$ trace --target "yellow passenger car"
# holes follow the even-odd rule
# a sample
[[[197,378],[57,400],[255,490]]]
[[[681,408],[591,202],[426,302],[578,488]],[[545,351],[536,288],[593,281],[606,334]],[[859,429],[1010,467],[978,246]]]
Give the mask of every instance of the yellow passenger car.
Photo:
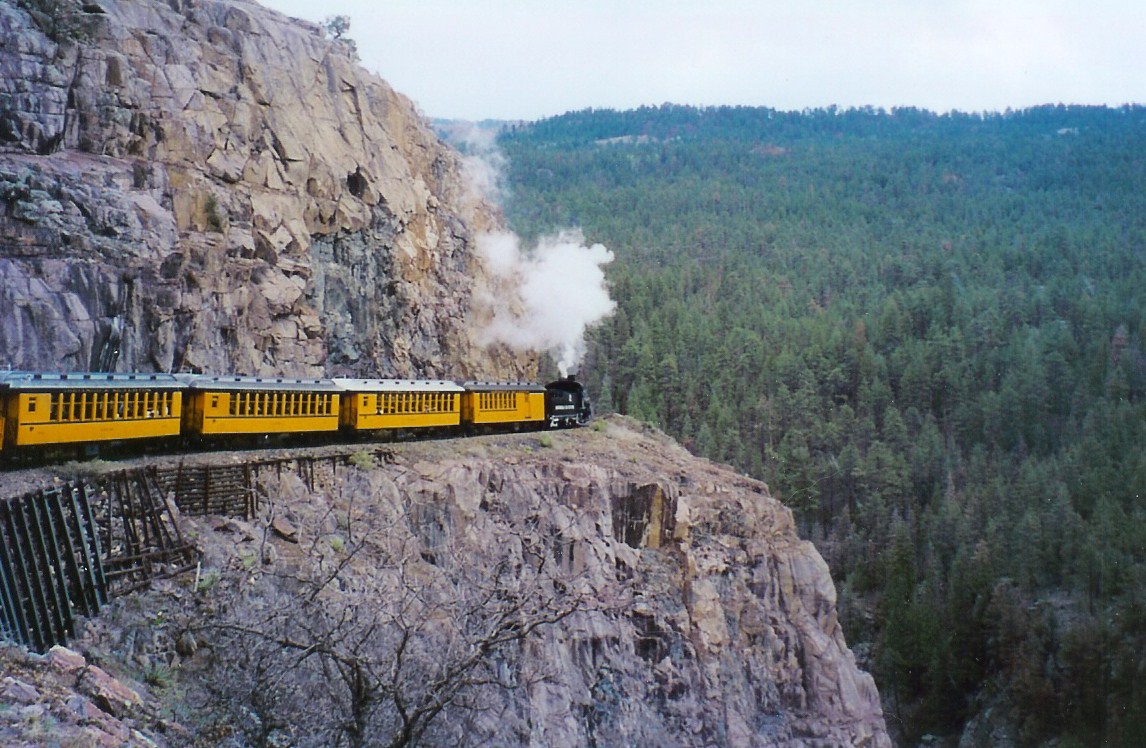
[[[362,430],[448,427],[460,425],[463,388],[453,382],[441,380],[365,379],[337,378],[332,381],[342,392],[340,422],[343,429]]]
[[[75,373],[41,373],[7,372],[0,374],[4,387],[4,442],[6,448],[67,444],[83,445],[95,442],[171,437],[179,435],[184,386],[169,374]]]
[[[9,388],[6,380],[0,379],[0,456],[4,455],[2,454],[8,439],[5,426],[6,422],[7,402]]]
[[[208,437],[230,435],[302,434],[337,430],[339,418],[339,389],[328,379],[262,378],[235,376],[178,375],[188,386],[184,420],[184,434]]]
[[[462,423],[475,426],[517,423],[539,428],[545,421],[545,387],[535,383],[490,382],[465,382],[462,386],[465,391],[462,398]]]

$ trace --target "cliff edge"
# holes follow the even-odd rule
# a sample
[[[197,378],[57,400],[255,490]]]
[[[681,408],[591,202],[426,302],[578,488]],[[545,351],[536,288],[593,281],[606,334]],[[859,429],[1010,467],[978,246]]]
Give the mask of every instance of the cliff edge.
[[[111,726],[79,720],[95,687],[60,690],[53,659],[6,655],[15,695],[37,692],[61,734],[136,731],[159,744],[356,744],[412,744],[538,746],[890,746],[873,678],[858,668],[840,630],[829,569],[811,544],[797,537],[790,511],[770,496],[765,485],[689,454],[666,436],[619,417],[582,430],[398,444],[315,469],[270,471],[259,482],[260,510],[252,520],[183,516],[183,531],[202,551],[201,569],[121,599],[84,627],[72,647],[128,690]],[[222,461],[226,454],[185,458]]]

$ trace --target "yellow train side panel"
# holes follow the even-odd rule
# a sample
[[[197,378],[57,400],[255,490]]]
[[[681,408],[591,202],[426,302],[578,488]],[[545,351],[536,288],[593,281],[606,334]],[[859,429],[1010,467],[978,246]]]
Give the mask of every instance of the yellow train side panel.
[[[466,419],[468,423],[479,424],[514,423],[544,421],[545,417],[544,393],[524,392],[468,392],[464,394]]]
[[[205,416],[200,429],[197,433],[204,435],[269,434],[274,433],[302,433],[332,431],[338,431],[338,415],[323,416],[257,417],[217,417]]]
[[[358,430],[398,429],[458,426],[461,421],[461,399],[454,393],[346,393],[342,399],[342,427]]]
[[[359,430],[392,429],[456,426],[460,424],[460,410],[455,410],[450,412],[417,414],[390,414],[360,413],[349,426]]]
[[[149,415],[133,418],[88,418],[79,413],[71,420],[62,420],[50,411],[51,395],[44,393],[19,393],[9,397],[7,418],[10,422],[11,447],[22,446],[136,439],[175,436],[180,433],[181,410],[181,393],[171,393],[170,409],[163,416]]]
[[[338,430],[339,424],[338,398],[331,393],[322,393],[325,398],[320,406],[308,406],[303,414],[300,407],[277,406],[278,400],[260,402],[258,411],[251,407],[252,414],[245,414],[240,407],[232,414],[231,398],[235,397],[235,393],[223,393],[207,391],[192,393],[187,426],[188,432],[205,436],[222,435],[325,432]],[[278,392],[271,397],[283,397]]]

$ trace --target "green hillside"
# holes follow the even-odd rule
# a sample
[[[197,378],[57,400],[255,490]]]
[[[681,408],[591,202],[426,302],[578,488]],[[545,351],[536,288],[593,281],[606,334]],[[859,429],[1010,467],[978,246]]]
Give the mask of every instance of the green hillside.
[[[656,423],[697,452],[764,479],[790,507],[833,568],[849,643],[870,658],[892,726],[907,741],[929,734],[957,735],[988,707],[1028,745],[1058,736],[1070,744],[1140,745],[1146,734],[1146,109],[1046,107],[1002,114],[941,116],[918,110],[820,110],[796,113],[747,108],[702,109],[667,106],[629,111],[582,111],[507,130],[499,141],[510,162],[510,223],[527,237],[574,225],[618,255],[609,272],[619,312],[594,333],[583,374],[601,405]]]

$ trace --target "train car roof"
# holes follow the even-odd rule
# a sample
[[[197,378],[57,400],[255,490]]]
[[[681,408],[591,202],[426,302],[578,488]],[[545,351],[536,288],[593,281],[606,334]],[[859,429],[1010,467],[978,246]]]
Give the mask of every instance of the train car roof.
[[[466,391],[477,392],[508,391],[544,392],[545,388],[541,384],[534,382],[496,382],[474,381],[468,381],[460,383]]]
[[[117,389],[160,389],[167,390],[184,389],[185,385],[171,374],[152,373],[70,372],[65,373],[45,372],[11,372],[0,372],[0,387],[18,391]]]
[[[463,392],[464,388],[452,381],[444,380],[377,379],[333,378],[334,384],[344,391],[355,392]]]
[[[302,391],[336,392],[340,390],[331,379],[311,379],[280,377],[219,376],[181,374],[177,377],[193,390],[234,391]]]
[[[567,377],[562,379],[556,380],[545,385],[546,389],[550,389],[561,390],[569,392],[576,392],[584,390],[584,385],[572,377]]]

